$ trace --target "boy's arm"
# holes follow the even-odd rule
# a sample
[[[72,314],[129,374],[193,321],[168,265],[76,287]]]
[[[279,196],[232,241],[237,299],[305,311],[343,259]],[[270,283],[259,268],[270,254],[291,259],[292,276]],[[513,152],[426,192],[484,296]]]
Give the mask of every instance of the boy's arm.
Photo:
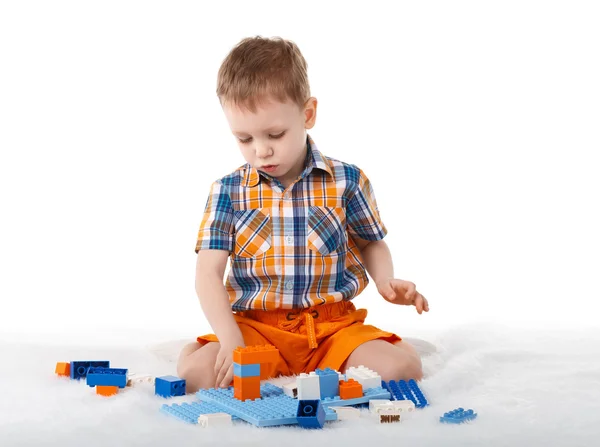
[[[229,254],[226,250],[211,250],[199,250],[197,258],[195,288],[203,311],[221,345],[233,349],[238,346],[244,346],[241,332],[234,318],[226,289],[223,282],[224,274]]]
[[[381,281],[393,278],[394,276],[393,262],[389,248],[384,240],[372,241],[365,240],[357,237],[352,238],[360,250],[366,270],[376,284]]]

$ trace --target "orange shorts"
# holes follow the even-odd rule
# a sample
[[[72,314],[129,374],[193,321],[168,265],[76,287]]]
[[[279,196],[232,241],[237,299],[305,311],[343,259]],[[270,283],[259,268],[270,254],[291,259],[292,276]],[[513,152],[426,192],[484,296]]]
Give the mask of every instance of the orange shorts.
[[[234,317],[240,328],[246,346],[271,344],[279,350],[279,362],[261,367],[261,378],[265,379],[282,375],[287,376],[329,367],[338,371],[349,356],[359,345],[374,339],[383,339],[391,343],[402,340],[398,335],[383,331],[371,325],[364,325],[367,309],[356,309],[351,301],[343,301],[304,309],[264,311],[254,310],[234,313]],[[198,342],[203,345],[209,342],[218,342],[217,338],[213,333],[196,338]]]

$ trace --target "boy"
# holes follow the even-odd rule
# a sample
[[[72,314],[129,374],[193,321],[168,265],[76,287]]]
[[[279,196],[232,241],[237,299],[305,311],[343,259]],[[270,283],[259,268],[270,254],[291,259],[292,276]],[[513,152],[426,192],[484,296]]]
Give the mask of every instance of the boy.
[[[411,282],[394,279],[391,255],[383,238],[387,231],[381,220],[371,184],[363,172],[355,166],[323,156],[307,132],[316,122],[317,99],[310,96],[306,62],[295,44],[280,38],[270,39],[256,37],[242,40],[227,56],[219,70],[217,93],[228,123],[247,164],[212,184],[199,232],[195,250],[197,254],[196,289],[202,309],[215,334],[204,335],[182,349],[178,364],[178,375],[186,379],[189,392],[204,388],[229,386],[233,377],[232,352],[238,346],[272,344],[280,351],[279,362],[260,369],[262,378],[291,375],[327,367],[343,372],[347,367],[363,365],[379,373],[383,380],[422,379],[421,361],[414,348],[394,334],[363,323],[368,311],[355,308],[351,301],[368,285],[367,270],[383,298],[394,304],[414,305],[419,314],[429,310],[428,303]],[[227,257],[231,257],[231,269],[225,285],[223,279]]]

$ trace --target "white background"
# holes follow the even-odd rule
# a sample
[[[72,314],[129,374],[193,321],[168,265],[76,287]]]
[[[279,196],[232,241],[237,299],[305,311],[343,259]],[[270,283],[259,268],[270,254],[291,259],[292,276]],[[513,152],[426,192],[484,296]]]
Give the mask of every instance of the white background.
[[[385,224],[398,278],[413,280],[431,303],[431,313],[420,317],[413,309],[388,305],[371,286],[355,302],[370,309],[370,322],[405,335],[470,323],[497,322],[530,327],[549,325],[565,328],[597,325],[599,258],[600,44],[600,10],[595,2],[558,1],[450,2],[231,2],[208,6],[203,2],[3,2],[0,7],[0,298],[0,329],[6,335],[49,339],[60,334],[70,339],[193,336],[209,331],[194,292],[195,240],[210,183],[244,163],[226,123],[215,94],[217,69],[229,50],[244,36],[280,36],[296,41],[308,62],[312,93],[319,101],[317,126],[310,132],[322,153],[360,166],[372,181]]]

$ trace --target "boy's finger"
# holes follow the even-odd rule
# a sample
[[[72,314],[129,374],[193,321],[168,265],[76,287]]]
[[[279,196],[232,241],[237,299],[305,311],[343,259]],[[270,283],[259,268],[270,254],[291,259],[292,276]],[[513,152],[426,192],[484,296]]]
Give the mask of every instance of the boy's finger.
[[[420,294],[416,297],[415,302],[415,306],[417,310],[417,311],[420,315],[423,311],[423,304],[422,295],[421,297]]]
[[[393,288],[390,284],[391,283],[386,283],[381,287],[380,292],[384,297],[388,299],[393,300],[396,298],[396,294]]]
[[[228,387],[231,382],[233,375],[233,365],[231,365],[228,369],[222,382],[221,383],[221,387],[225,388]]]
[[[416,291],[416,287],[414,283],[410,282],[406,282],[407,284],[407,290],[405,294],[405,298],[409,301],[413,301],[418,297],[418,293]]]

